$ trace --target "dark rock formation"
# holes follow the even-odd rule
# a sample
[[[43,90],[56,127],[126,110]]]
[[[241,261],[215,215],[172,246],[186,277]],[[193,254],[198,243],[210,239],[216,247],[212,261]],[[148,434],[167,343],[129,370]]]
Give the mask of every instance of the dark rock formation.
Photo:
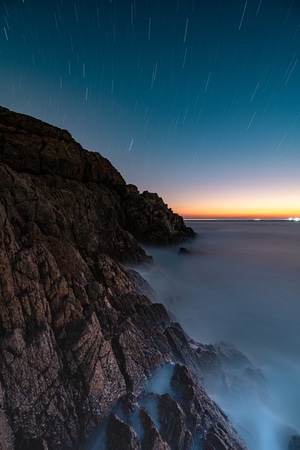
[[[180,247],[178,253],[181,254],[188,254],[190,253],[189,250],[188,250],[184,247]]]
[[[186,227],[181,217],[171,211],[158,195],[147,192],[140,194],[135,186],[126,184],[123,178],[107,159],[96,153],[88,152],[75,142],[67,131],[54,127],[31,117],[15,113],[0,107],[0,162],[5,164],[18,173],[25,173],[31,176],[34,186],[30,186],[31,190],[24,186],[25,192],[20,189],[14,193],[18,200],[28,201],[27,197],[31,193],[31,198],[39,196],[40,200],[34,207],[39,209],[38,213],[52,218],[46,231],[57,234],[61,230],[54,213],[56,208],[64,207],[70,215],[83,216],[78,224],[73,224],[77,239],[81,234],[81,244],[88,245],[93,236],[97,238],[97,242],[93,242],[95,248],[100,244],[102,250],[127,261],[133,258],[143,259],[126,230],[138,239],[157,244],[171,244],[194,236],[193,230]],[[40,194],[46,194],[49,183],[53,191],[52,198],[47,200]],[[31,210],[26,220],[30,220],[35,212]],[[93,228],[97,222],[102,228]],[[27,209],[27,202],[22,209]],[[50,208],[49,201],[54,202]],[[63,217],[58,218],[63,222]],[[93,226],[88,226],[91,221]],[[94,210],[95,205],[99,206]]]
[[[228,422],[226,417],[197,382],[187,367],[176,363],[170,372],[165,388],[169,392],[161,393],[148,393],[148,387],[138,396],[128,395],[121,399],[118,405],[104,423],[101,431],[104,436],[106,433],[107,448],[117,448],[121,450],[129,448],[151,450],[155,449],[160,450],[166,449],[189,450],[193,448],[225,450],[229,449],[236,450],[246,448],[241,440]],[[118,445],[114,447],[109,447],[119,434],[122,428],[122,437],[118,438]],[[160,375],[164,377],[167,373],[161,368],[155,376],[156,383]],[[134,442],[136,446],[128,447],[128,442]]]
[[[107,444],[106,446],[107,450],[114,450],[118,449],[127,450],[137,449],[137,450],[141,449],[138,437],[134,429],[129,425],[122,421],[116,416],[112,415],[109,420],[106,431],[107,435],[107,439],[106,440]]]
[[[149,296],[154,297],[150,287],[135,272],[125,270],[121,263],[148,262],[149,258],[135,239],[141,239],[154,243],[171,243],[194,235],[179,216],[173,214],[156,194],[140,193],[129,186],[107,160],[98,154],[88,152],[73,140],[69,133],[32,118],[0,108],[0,449],[61,449],[76,448],[102,424],[107,432],[106,448],[173,449],[175,444],[185,448],[198,439],[208,448],[239,450],[245,447],[218,408],[208,397],[194,378],[202,380],[202,370],[212,354],[208,347],[192,343],[178,324],[174,323],[164,307],[151,302]],[[155,418],[146,407],[145,387],[152,374],[166,363],[178,363],[170,382],[176,395],[160,394],[156,396],[157,412]],[[174,423],[166,416],[163,404],[174,413]],[[137,427],[128,420],[134,410]]]
[[[195,237],[194,231],[190,228],[185,226],[184,222],[181,216],[174,214],[157,194],[144,191],[141,195],[136,186],[132,185],[127,186],[126,194],[123,199],[123,204],[126,211],[126,229],[130,231],[137,239],[145,243],[160,245],[177,243]]]

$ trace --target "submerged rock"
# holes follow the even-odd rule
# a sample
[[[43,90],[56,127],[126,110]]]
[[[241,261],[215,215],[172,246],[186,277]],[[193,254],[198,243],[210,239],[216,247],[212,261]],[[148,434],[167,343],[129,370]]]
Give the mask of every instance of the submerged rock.
[[[188,254],[191,252],[184,247],[180,247],[179,250],[179,252],[177,253],[182,254]]]
[[[100,427],[107,429],[107,448],[166,449],[175,445],[188,446],[200,440],[210,448],[245,449],[230,424],[197,383],[203,379],[204,360],[179,325],[174,323],[164,306],[153,303],[149,297],[154,297],[150,287],[135,273],[124,268],[123,263],[151,262],[136,239],[154,243],[169,244],[193,236],[193,232],[185,226],[182,218],[172,212],[156,194],[138,193],[137,189],[127,185],[115,168],[99,154],[88,152],[72,139],[69,133],[35,119],[0,108],[0,421],[0,448],[8,450],[29,448],[76,449]],[[134,408],[144,435],[126,417],[131,415],[128,407],[129,398],[141,400],[147,381],[156,370],[166,363],[177,364],[171,383],[176,395],[169,398],[157,393],[156,417],[140,403]],[[163,411],[164,404],[174,412],[177,425]],[[127,397],[127,413],[117,405]]]

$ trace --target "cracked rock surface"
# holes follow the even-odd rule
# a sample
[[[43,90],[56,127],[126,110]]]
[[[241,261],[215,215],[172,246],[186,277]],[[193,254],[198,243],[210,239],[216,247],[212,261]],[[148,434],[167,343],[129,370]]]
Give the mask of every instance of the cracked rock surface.
[[[213,348],[190,341],[178,324],[174,323],[164,306],[152,302],[153,291],[136,272],[124,268],[123,263],[149,263],[151,259],[138,243],[137,239],[157,244],[174,243],[193,236],[192,230],[186,228],[182,219],[171,211],[156,194],[139,193],[135,187],[128,186],[110,162],[98,154],[86,151],[72,139],[69,133],[35,119],[0,108],[0,449],[79,449],[96,430],[106,429],[105,448],[132,449],[187,449],[198,442],[206,449],[242,449],[246,448],[216,404],[211,401],[201,386],[203,376],[212,366],[213,372],[219,369]],[[175,367],[168,383],[172,392],[147,394],[145,388],[150,377],[167,363]]]

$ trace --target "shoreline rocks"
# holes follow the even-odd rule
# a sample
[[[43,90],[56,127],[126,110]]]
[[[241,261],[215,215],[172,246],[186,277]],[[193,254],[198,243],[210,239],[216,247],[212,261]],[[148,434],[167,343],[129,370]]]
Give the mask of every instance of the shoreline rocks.
[[[232,449],[246,449],[217,405],[211,401],[201,386],[202,370],[214,358],[209,349],[197,352],[180,326],[174,322],[164,306],[151,301],[154,295],[150,287],[136,273],[126,270],[123,264],[150,263],[151,259],[139,245],[138,240],[164,245],[192,238],[194,232],[185,226],[182,218],[172,212],[157,194],[139,193],[136,188],[127,185],[116,169],[101,155],[87,151],[74,141],[69,133],[30,117],[0,107],[0,403],[0,448],[11,450],[28,448],[49,449],[78,449],[103,423],[108,425],[106,448],[114,446],[114,434],[124,436],[124,448],[169,448],[175,445],[187,446],[205,436],[205,448]],[[129,403],[129,398],[141,400],[149,378],[165,364],[175,364],[176,371],[170,382],[177,396],[157,395],[159,424],[143,402],[138,411],[144,432],[143,436],[119,415],[118,405],[127,397],[127,407],[134,408],[134,402]],[[163,412],[165,408],[176,413],[176,427]]]

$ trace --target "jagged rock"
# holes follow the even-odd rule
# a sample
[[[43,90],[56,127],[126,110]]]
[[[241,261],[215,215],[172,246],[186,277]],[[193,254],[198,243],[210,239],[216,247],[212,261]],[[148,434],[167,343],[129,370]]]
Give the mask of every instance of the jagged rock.
[[[126,395],[115,409],[115,414],[122,417],[123,422],[130,427],[134,427],[140,438],[141,449],[145,450],[162,449],[168,449],[187,450],[193,448],[225,450],[246,450],[246,447],[232,427],[228,423],[227,419],[220,409],[207,395],[204,390],[195,379],[186,366],[175,364],[175,366],[170,366],[165,370],[160,369],[146,386],[146,392],[141,392],[138,396]],[[162,386],[165,386],[166,393],[149,393],[149,389],[154,388],[159,383],[159,391],[163,390]],[[164,378],[169,374],[167,380]],[[163,378],[160,382],[159,377]],[[169,371],[170,367],[174,368]]]
[[[78,218],[73,223],[73,230],[83,250],[90,245],[92,251],[96,251],[100,243],[103,250],[125,261],[145,259],[145,254],[125,230],[129,231],[136,238],[159,244],[177,242],[194,236],[194,232],[185,226],[182,218],[170,210],[157,195],[146,192],[139,194],[136,188],[132,190],[132,185],[127,186],[123,178],[107,159],[96,153],[88,152],[75,142],[67,131],[58,129],[31,117],[15,113],[0,107],[0,140],[1,144],[0,163],[4,163],[16,172],[30,174],[30,188],[24,183],[16,183],[12,194],[26,219],[36,219],[43,228],[44,232],[59,236],[66,227],[65,214],[59,214],[62,205],[71,216]],[[51,197],[49,201],[49,183],[51,187]]]
[[[126,194],[123,199],[123,203],[126,211],[126,229],[132,233],[139,240],[146,243],[155,244],[171,244],[195,237],[194,231],[190,228],[185,226],[183,219],[178,215],[173,213],[162,200],[156,193],[149,193],[147,190],[140,194],[135,186],[129,184]]]
[[[170,444],[171,448],[175,448],[179,450],[189,450],[192,444],[192,440],[190,432],[186,428],[186,418],[182,410],[177,402],[168,394],[163,394],[160,399],[158,406],[158,421],[161,423],[160,432],[163,438]]]
[[[107,450],[137,450],[141,449],[139,439],[136,433],[133,428],[122,421],[115,415],[112,415],[109,420],[106,431],[107,432],[106,447]]]
[[[156,293],[148,283],[139,273],[134,270],[131,269],[127,271],[128,275],[135,288],[135,289],[138,294],[144,295],[148,297],[152,300],[154,301],[156,298]]]
[[[127,185],[121,176],[104,157],[85,150],[71,138],[69,133],[32,118],[0,108],[0,425],[0,448],[7,450],[34,448],[55,450],[77,448],[100,426],[107,424],[107,448],[151,448],[167,448],[172,445],[164,439],[153,417],[140,406],[134,406],[133,413],[141,418],[148,441],[141,440],[131,424],[115,413],[121,398],[132,395],[140,400],[147,380],[164,363],[185,363],[201,381],[203,361],[183,331],[172,319],[164,307],[151,302],[152,292],[136,273],[126,270],[122,263],[150,262],[149,258],[136,239],[162,244],[175,242],[192,236],[193,232],[185,226],[183,220],[171,211],[156,194],[139,194],[136,188]],[[237,439],[229,423],[222,419],[223,434],[218,431],[221,413],[212,416],[217,421],[214,429],[210,411],[202,409],[202,421],[211,423],[212,433],[225,442],[235,443]],[[187,400],[171,398],[170,405],[183,418],[189,418]],[[196,419],[193,429],[182,423],[182,445],[189,445],[200,425]],[[192,407],[204,399],[208,408],[208,401],[201,389],[193,388]],[[188,387],[194,386],[187,375],[180,380]],[[176,438],[171,432],[170,442]]]
[[[211,384],[219,375],[221,370],[221,366],[217,351],[213,345],[204,345],[194,341],[190,341],[190,345],[194,350],[194,354],[201,369],[204,379],[205,383]]]
[[[73,140],[70,134],[66,131],[50,125],[29,116],[12,112],[5,108],[0,107],[0,118],[1,144],[2,150],[0,156],[0,162],[6,164],[10,167],[18,172],[23,172],[38,175],[49,175],[79,182],[94,182],[112,186],[119,189],[125,187],[126,183],[122,177],[106,158],[97,153],[86,152],[80,145]]]
[[[219,361],[224,369],[228,368],[232,369],[236,368],[238,370],[244,370],[249,367],[253,367],[252,362],[241,352],[230,344],[221,341],[213,346],[217,352]]]
[[[207,450],[210,448],[215,448],[219,450],[226,450],[230,449],[239,450],[245,450],[246,446],[234,430],[228,423],[227,418],[217,405],[210,399],[202,387],[196,381],[187,368],[187,367],[176,364],[174,370],[170,383],[171,388],[175,393],[175,397],[186,417],[186,423],[189,424],[189,431],[201,445],[200,448],[204,448]],[[230,428],[230,433],[227,432]]]
[[[267,402],[269,399],[266,381],[265,377],[261,369],[255,366],[247,357],[234,347],[224,342],[219,343],[214,345],[219,363],[219,377],[218,375],[211,379],[212,383],[211,386],[215,392],[219,392],[223,398],[231,399],[235,399],[235,403],[242,403],[246,397],[247,398],[252,401],[256,398],[263,402]],[[217,381],[215,386],[213,381]]]
[[[144,434],[142,442],[142,448],[145,450],[171,450],[171,448],[166,441],[164,441],[161,435],[158,431],[153,422],[151,418],[146,411],[142,408],[140,411],[140,416]]]
[[[187,336],[184,332],[179,324],[171,324],[165,331],[164,333],[171,348],[173,353],[176,357],[177,361],[183,364],[187,364],[190,369],[203,382],[203,374],[201,366],[195,353],[191,345]]]

